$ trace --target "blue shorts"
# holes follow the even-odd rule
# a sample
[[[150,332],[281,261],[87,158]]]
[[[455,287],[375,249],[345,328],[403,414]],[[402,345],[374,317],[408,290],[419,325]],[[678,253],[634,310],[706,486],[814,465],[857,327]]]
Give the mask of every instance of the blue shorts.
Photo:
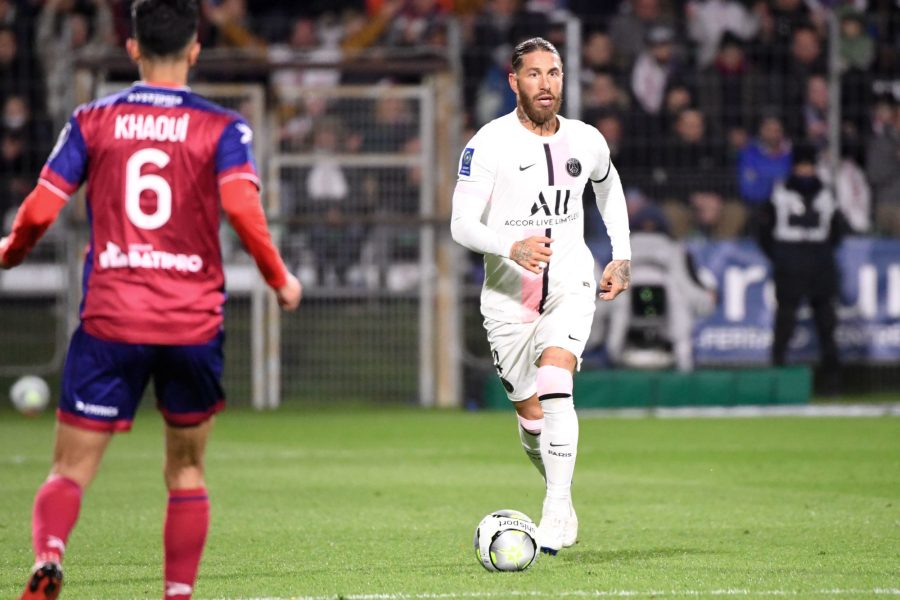
[[[107,341],[91,335],[80,326],[72,336],[63,372],[61,397],[57,414],[58,421],[96,431],[129,431],[147,384],[152,376],[158,407],[168,425],[189,427],[202,423],[224,408],[225,403],[222,382],[224,333],[220,331],[209,343],[197,345],[159,345],[135,344]]]

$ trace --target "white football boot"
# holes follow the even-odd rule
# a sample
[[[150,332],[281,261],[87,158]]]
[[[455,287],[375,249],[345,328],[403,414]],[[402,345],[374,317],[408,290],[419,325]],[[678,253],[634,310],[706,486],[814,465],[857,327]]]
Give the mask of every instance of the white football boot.
[[[569,510],[570,514],[569,517],[565,523],[562,543],[563,547],[571,547],[577,542],[578,530],[578,519],[571,501],[570,499],[569,506]]]
[[[570,500],[562,506],[556,506],[545,500],[541,519],[537,533],[537,539],[541,552],[554,555],[562,548],[574,545],[577,540],[578,523],[576,514]]]

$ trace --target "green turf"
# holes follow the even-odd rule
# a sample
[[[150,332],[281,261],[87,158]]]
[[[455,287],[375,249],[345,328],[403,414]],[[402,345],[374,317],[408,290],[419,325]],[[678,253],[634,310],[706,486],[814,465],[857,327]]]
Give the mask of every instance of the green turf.
[[[519,447],[510,413],[370,412],[282,412],[262,414],[235,410],[220,416],[209,450],[208,475],[213,503],[212,527],[196,593],[197,598],[328,597],[379,594],[368,598],[589,597],[720,597],[863,598],[900,596],[900,419],[782,419],[723,420],[583,419],[575,494],[581,525],[580,544],[554,558],[542,557],[530,571],[520,574],[491,574],[477,565],[471,545],[474,526],[487,511],[513,507],[538,518],[542,493],[538,477]],[[133,433],[115,439],[102,473],[86,496],[79,524],[69,542],[64,599],[160,598],[161,524],[165,495],[161,478],[161,426],[153,411],[142,411]],[[31,558],[29,546],[31,499],[48,466],[52,418],[25,419],[7,410],[0,413],[0,598],[13,598],[21,589]]]

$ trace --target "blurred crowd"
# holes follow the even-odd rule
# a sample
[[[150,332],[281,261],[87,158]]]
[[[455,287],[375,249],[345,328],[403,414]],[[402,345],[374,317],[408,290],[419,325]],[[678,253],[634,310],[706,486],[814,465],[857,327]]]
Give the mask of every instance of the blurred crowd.
[[[463,73],[464,138],[487,121],[512,110],[516,102],[505,81],[512,47],[523,38],[540,35],[554,42],[566,58],[570,16],[580,19],[580,70],[566,72],[581,84],[581,118],[604,133],[624,182],[634,225],[639,229],[664,231],[675,237],[731,238],[753,232],[758,211],[792,167],[792,148],[801,143],[817,148],[820,178],[833,185],[847,220],[855,232],[900,237],[900,2],[896,0],[303,0],[202,0],[201,41],[205,48],[236,48],[285,66],[257,76],[269,89],[278,130],[270,132],[283,152],[309,152],[323,157],[284,193],[289,211],[323,218],[330,225],[313,231],[319,260],[335,266],[318,277],[342,280],[364,246],[365,229],[346,217],[347,211],[371,214],[390,196],[394,211],[414,215],[418,210],[420,169],[400,167],[374,175],[372,169],[348,169],[326,158],[333,154],[374,152],[419,153],[417,104],[408,98],[389,93],[393,85],[416,77],[341,69],[328,65],[386,51],[455,51]],[[129,0],[0,0],[0,215],[17,205],[29,190],[58,129],[74,106],[73,60],[122,46],[129,33]],[[329,86],[337,82],[382,86],[387,92],[378,102],[335,101],[298,94],[298,86]],[[390,256],[414,253],[415,240],[398,241],[391,237]],[[832,108],[840,108],[840,143],[833,141],[827,119]],[[834,10],[840,22],[836,49],[829,43],[828,16]],[[830,82],[839,77],[840,107],[831,107]],[[588,222],[588,235],[600,235],[602,226],[596,218]],[[296,66],[297,56],[312,62],[308,68]]]

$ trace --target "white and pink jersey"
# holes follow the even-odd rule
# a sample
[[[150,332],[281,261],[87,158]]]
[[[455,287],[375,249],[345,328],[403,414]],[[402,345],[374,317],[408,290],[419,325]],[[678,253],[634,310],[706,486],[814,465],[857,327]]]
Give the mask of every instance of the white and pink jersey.
[[[543,137],[528,131],[513,112],[489,123],[480,129],[467,145],[460,158],[458,182],[453,200],[453,233],[456,240],[471,250],[485,254],[485,278],[481,298],[481,308],[483,316],[503,322],[531,322],[542,312],[551,298],[564,293],[595,294],[594,259],[584,240],[583,190],[590,177],[598,194],[598,205],[612,242],[614,259],[630,259],[629,231],[624,195],[604,137],[596,129],[580,121],[559,117],[560,127],[554,135]],[[532,274],[507,257],[513,242],[536,235],[553,238],[551,259],[542,274]]]
[[[67,124],[41,173],[41,183],[66,199],[85,182],[91,238],[84,269],[81,317],[87,332],[102,338],[126,343],[197,344],[211,340],[223,323],[222,307],[225,299],[224,278],[218,235],[220,216],[219,184],[238,177],[258,183],[251,147],[252,130],[238,114],[227,110],[183,88],[158,87],[139,83],[121,92],[78,108]]]

